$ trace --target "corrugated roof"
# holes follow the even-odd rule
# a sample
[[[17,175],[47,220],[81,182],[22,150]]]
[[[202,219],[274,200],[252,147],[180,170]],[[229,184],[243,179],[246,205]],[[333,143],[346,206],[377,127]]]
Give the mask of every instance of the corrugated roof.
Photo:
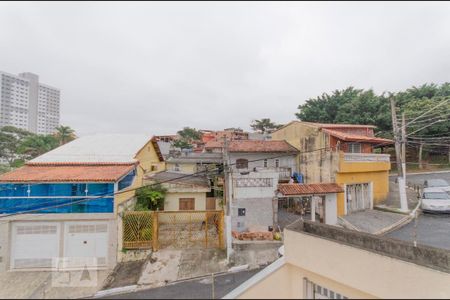
[[[220,153],[188,153],[186,154],[181,154],[180,156],[174,157],[169,157],[166,161],[170,163],[222,163],[223,161],[223,155]]]
[[[228,148],[228,152],[232,153],[235,152],[256,152],[275,153],[279,152],[284,153],[288,152],[295,153],[299,152],[294,146],[290,145],[287,141],[281,140],[235,140],[233,141],[229,141]],[[223,142],[213,141],[209,141],[205,146],[206,149],[219,148],[223,148]]]
[[[278,184],[278,190],[281,194],[285,196],[304,195],[320,194],[335,193],[339,193],[344,192],[343,188],[338,185],[339,184],[333,183],[328,183],[306,184],[293,183],[291,184]]]
[[[349,133],[333,130],[327,129],[323,129],[323,131],[327,133],[344,141],[354,141],[372,143],[388,144],[392,144],[394,142],[391,140],[387,139],[368,136],[360,135]]]
[[[39,165],[28,165],[7,173],[0,175],[0,182],[81,182],[115,182],[135,168],[135,164],[124,164],[120,165]]]
[[[146,179],[152,180],[163,183],[167,181],[167,183],[183,184],[190,185],[194,185],[209,188],[209,182],[205,175],[198,175],[172,172],[164,171],[161,172],[145,176]]]
[[[152,138],[146,135],[108,134],[100,134],[98,135],[84,136],[46,153],[28,162],[28,164],[55,163],[121,163],[136,162],[135,156]]]

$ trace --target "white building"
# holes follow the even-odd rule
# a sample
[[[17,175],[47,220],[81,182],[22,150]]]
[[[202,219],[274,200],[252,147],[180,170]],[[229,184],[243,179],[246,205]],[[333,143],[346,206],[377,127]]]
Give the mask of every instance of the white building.
[[[59,126],[60,114],[60,90],[50,86],[40,83],[38,75],[31,73],[21,73],[17,76],[0,71],[1,80],[0,91],[0,127],[5,126],[13,126],[39,134],[49,134],[54,132],[55,128]]]

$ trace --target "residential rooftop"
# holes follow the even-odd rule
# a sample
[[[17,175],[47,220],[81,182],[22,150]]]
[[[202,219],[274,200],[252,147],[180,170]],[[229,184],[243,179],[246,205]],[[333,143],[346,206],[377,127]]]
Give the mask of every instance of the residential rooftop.
[[[137,162],[135,157],[140,150],[151,140],[151,136],[131,134],[100,134],[96,135],[84,136],[48,152],[28,162],[29,165],[33,164],[66,163],[124,163]]]
[[[209,187],[209,181],[204,174],[196,174],[198,175],[192,174],[181,173],[175,172],[164,171],[158,173],[147,175],[146,174],[145,179],[154,181],[160,183],[170,183],[188,185],[192,185],[204,187]]]
[[[274,131],[275,132],[284,128],[292,124],[297,123],[305,124],[306,125],[320,128],[335,129],[357,128],[362,128],[360,129],[369,128],[375,128],[377,127],[373,125],[355,124],[347,124],[339,123],[335,124],[329,123],[321,123],[309,122],[294,120],[281,127]]]
[[[412,243],[362,232],[350,230],[334,226],[308,221],[298,221],[286,227],[286,229],[292,231],[310,235],[325,239],[349,246],[355,247],[381,255],[387,256],[405,261],[444,272],[450,273],[450,251],[445,249],[436,248],[424,245],[420,245],[414,246]]]
[[[108,165],[42,165],[27,165],[10,172],[0,175],[0,182],[5,183],[11,183],[54,182],[116,182],[135,168],[135,164],[131,163],[132,164]]]
[[[170,163],[215,163],[220,164],[218,163],[223,163],[223,157],[222,153],[203,153],[191,152],[187,152],[185,153],[181,153],[180,155],[172,157],[169,157],[165,160]]]
[[[274,153],[287,153],[285,152],[295,153],[299,152],[297,149],[286,141],[282,140],[234,140],[228,142],[228,152],[232,153],[235,152],[251,152]],[[220,141],[211,141],[205,144],[205,149],[215,149],[224,147],[224,143]]]

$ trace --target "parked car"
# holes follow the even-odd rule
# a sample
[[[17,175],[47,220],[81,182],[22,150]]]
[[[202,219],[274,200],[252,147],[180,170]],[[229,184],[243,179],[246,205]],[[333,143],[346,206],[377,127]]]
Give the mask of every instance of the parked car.
[[[421,207],[422,211],[426,212],[435,213],[450,213],[450,195],[445,191],[441,188],[435,187],[424,188],[422,195],[421,203]]]
[[[442,179],[429,179],[424,181],[424,187],[427,188],[440,188],[444,190],[445,192],[450,193],[450,185],[446,180]]]

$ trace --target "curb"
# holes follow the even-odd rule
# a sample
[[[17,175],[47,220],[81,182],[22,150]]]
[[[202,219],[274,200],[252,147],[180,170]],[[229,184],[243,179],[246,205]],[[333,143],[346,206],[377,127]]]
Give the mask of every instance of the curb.
[[[99,291],[90,298],[98,298],[113,295],[118,295],[131,292],[147,290],[155,288],[162,287],[162,286],[152,287],[143,285],[132,285]],[[226,271],[214,273],[213,272],[214,276],[218,276],[246,271],[250,269],[248,265],[242,265],[240,266],[232,267]],[[200,279],[208,278],[212,276],[211,274],[205,274],[207,275],[202,275],[189,278],[181,279],[170,282],[164,285],[163,286],[168,286],[179,283],[192,281]]]
[[[393,224],[378,231],[379,232],[373,233],[376,235],[383,235],[393,231],[406,225],[412,221],[415,217],[416,211],[419,209],[420,205],[420,200],[419,202],[415,208],[406,216],[400,220]]]

